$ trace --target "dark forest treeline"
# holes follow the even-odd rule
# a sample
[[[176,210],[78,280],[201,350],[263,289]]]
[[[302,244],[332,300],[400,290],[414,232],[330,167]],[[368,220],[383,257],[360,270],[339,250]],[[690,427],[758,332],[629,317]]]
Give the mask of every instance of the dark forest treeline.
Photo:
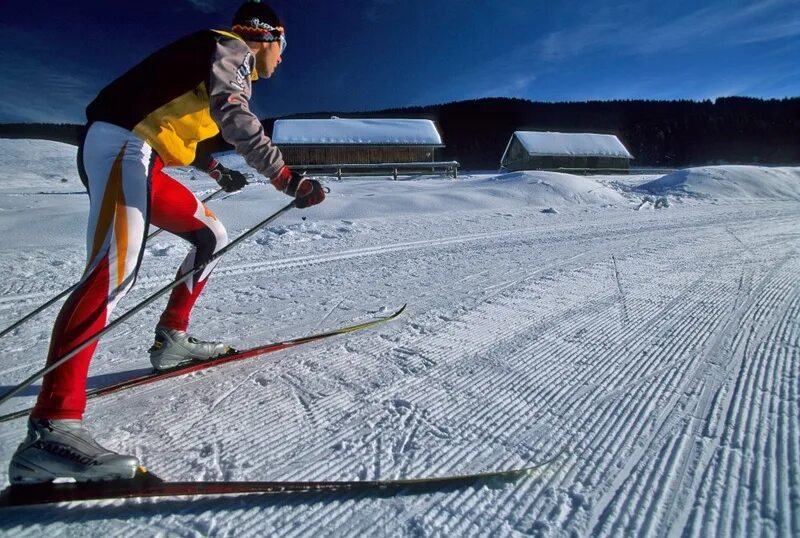
[[[693,165],[731,163],[756,164],[800,164],[800,98],[766,100],[741,97],[730,97],[709,101],[607,101],[564,103],[545,103],[506,98],[491,98],[428,106],[355,113],[329,112],[288,116],[293,118],[358,117],[399,117],[428,118],[437,122],[446,145],[437,155],[438,159],[457,160],[467,169],[496,169],[512,132],[516,130],[546,130],[568,132],[591,132],[616,134],[634,156],[633,166],[680,167]],[[80,129],[76,125],[9,124],[0,126],[0,137],[41,138],[75,143]],[[264,120],[266,131],[271,132],[274,119]],[[210,143],[209,148],[219,149]]]
[[[540,103],[520,99],[492,98],[422,107],[394,109],[357,114],[328,113],[297,115],[291,117],[408,117],[433,119],[438,124],[446,145],[437,158],[459,160],[464,168],[481,169],[497,168],[511,134],[514,130],[548,130],[552,131],[608,133],[617,135],[634,156],[633,166],[681,167],[693,165],[728,163],[800,164],[800,98],[777,100],[731,97],[708,101],[609,101],[566,103]]]
[[[18,123],[8,123],[6,124],[0,124],[0,138],[21,139],[36,139],[49,140],[77,145],[80,132],[82,127],[74,124]]]

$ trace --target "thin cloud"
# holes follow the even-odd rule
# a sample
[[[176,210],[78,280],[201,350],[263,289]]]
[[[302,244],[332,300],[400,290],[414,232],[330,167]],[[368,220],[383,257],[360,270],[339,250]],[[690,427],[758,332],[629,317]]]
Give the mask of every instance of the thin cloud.
[[[218,11],[217,1],[213,0],[187,0],[187,2],[200,12],[207,14],[213,13]]]
[[[604,49],[608,47],[611,43],[609,35],[613,35],[616,29],[609,23],[596,23],[578,27],[552,32],[542,37],[532,46],[524,46],[518,49],[520,55],[526,56],[536,61],[558,62],[571,58],[580,56],[590,51]]]
[[[473,99],[485,97],[500,96],[524,96],[530,92],[535,82],[540,79],[540,74],[536,72],[528,72],[514,75],[493,84],[487,85],[481,88],[475,88],[467,98]]]
[[[3,98],[0,102],[0,117],[3,121],[20,122],[79,123],[85,121],[85,108],[99,89],[91,80],[98,77],[91,68],[84,65],[78,66],[62,60],[57,64],[57,68],[36,57],[19,55],[6,51],[0,53],[0,67],[6,78]],[[44,75],[36,81],[36,91],[31,91],[31,72]]]
[[[696,99],[713,99],[735,95],[759,95],[765,97],[784,97],[791,94],[790,88],[795,87],[800,76],[800,67],[792,67],[783,63],[734,73],[724,74],[712,77],[702,77],[691,74],[684,76],[676,76],[670,73],[658,73],[643,77],[637,77],[620,81],[613,79],[602,85],[595,85],[592,89],[594,97],[598,99],[684,99],[688,97]]]
[[[426,89],[415,96],[414,103],[420,105],[457,99],[474,99],[495,96],[512,96],[523,97],[529,93],[536,82],[545,75],[554,72],[554,67],[550,64],[535,61],[535,48],[531,46],[522,46],[491,56],[491,60],[478,63],[473,69],[448,74],[446,85],[439,84],[440,79],[432,80]],[[454,95],[453,89],[458,90],[458,96]]]
[[[670,52],[692,50],[699,46],[723,47],[771,41],[800,35],[800,12],[790,11],[786,13],[794,0],[766,0],[757,4],[746,6],[715,5],[707,6],[667,22],[637,19],[636,21],[600,20],[546,34],[535,43],[536,60],[557,62],[591,53],[612,52],[619,55],[643,55]]]
[[[539,87],[559,87],[563,99],[583,99],[589,94],[600,99],[633,98],[712,98],[724,95],[751,93],[777,95],[781,90],[766,82],[780,76],[780,67],[772,73],[738,73],[731,78],[697,76],[692,80],[676,80],[674,74],[655,75],[643,80],[644,75],[631,74],[618,82],[598,78],[587,93],[587,88],[565,88],[555,81],[565,72],[573,72],[589,58],[599,54],[609,59],[637,56],[659,56],[696,50],[716,49],[772,41],[800,35],[800,13],[788,8],[797,0],[767,0],[755,4],[734,6],[718,4],[708,5],[667,21],[655,19],[638,7],[625,14],[620,6],[609,6],[587,18],[586,23],[548,33],[533,41],[507,49],[495,59],[448,79],[447,86],[437,85],[420,97],[441,101],[451,99],[453,86],[467,99],[495,95],[529,97],[538,93]],[[791,88],[791,81],[786,81],[780,88]]]
[[[645,30],[650,37],[637,49],[630,35],[626,36],[637,52],[644,54],[673,50],[683,50],[690,49],[699,44],[709,44],[723,47],[749,43],[762,42],[800,35],[800,15],[793,12],[783,13],[789,3],[784,0],[766,0],[754,5],[739,7],[722,5],[706,7],[661,26],[654,26]]]
[[[766,24],[750,29],[750,31],[737,36],[733,36],[734,43],[737,39],[739,44],[746,44],[770,41],[786,38],[795,37],[800,35],[800,11],[797,16],[788,19]]]

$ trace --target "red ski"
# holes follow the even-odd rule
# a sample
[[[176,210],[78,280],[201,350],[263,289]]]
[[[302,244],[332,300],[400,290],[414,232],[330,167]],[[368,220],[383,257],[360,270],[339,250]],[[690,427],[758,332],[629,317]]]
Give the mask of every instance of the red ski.
[[[284,341],[267,344],[229,354],[215,359],[195,362],[169,370],[157,371],[120,382],[87,391],[87,399],[94,398],[113,393],[129,388],[147,384],[228,363],[278,351],[304,344],[368,328],[397,318],[405,309],[407,305],[403,305],[400,309],[389,316],[377,318],[363,323],[351,325],[330,331]],[[0,423],[29,415],[32,408],[22,410],[0,416]]]

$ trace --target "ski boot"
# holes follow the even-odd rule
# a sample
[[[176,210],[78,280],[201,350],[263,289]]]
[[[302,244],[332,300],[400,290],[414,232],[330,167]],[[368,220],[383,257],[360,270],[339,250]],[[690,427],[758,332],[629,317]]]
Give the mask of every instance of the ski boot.
[[[135,456],[117,454],[99,445],[91,436],[80,420],[60,419],[56,420],[38,419],[29,419],[27,437],[19,446],[13,455],[9,467],[9,480],[11,484],[28,484],[50,482],[57,478],[72,478],[79,482],[85,481],[131,479],[136,475],[140,463]]]
[[[155,340],[153,346],[149,349],[151,363],[157,371],[168,370],[188,363],[213,359],[236,351],[225,343],[201,341],[189,336],[186,332],[158,326],[155,331]]]

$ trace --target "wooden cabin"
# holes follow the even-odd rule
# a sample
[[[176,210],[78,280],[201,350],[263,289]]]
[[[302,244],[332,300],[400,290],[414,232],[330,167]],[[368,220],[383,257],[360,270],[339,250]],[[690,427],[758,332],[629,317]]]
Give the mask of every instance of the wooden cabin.
[[[444,147],[439,133],[433,121],[422,119],[355,119],[333,118],[319,119],[275,120],[272,139],[281,150],[289,166],[313,165],[394,163],[435,161],[435,148]]]
[[[627,173],[630,167],[630,161],[633,157],[616,136],[607,134],[543,132],[539,131],[517,131],[512,134],[501,160],[500,169],[504,171],[535,170],[562,171],[576,173],[608,172],[615,173]]]

